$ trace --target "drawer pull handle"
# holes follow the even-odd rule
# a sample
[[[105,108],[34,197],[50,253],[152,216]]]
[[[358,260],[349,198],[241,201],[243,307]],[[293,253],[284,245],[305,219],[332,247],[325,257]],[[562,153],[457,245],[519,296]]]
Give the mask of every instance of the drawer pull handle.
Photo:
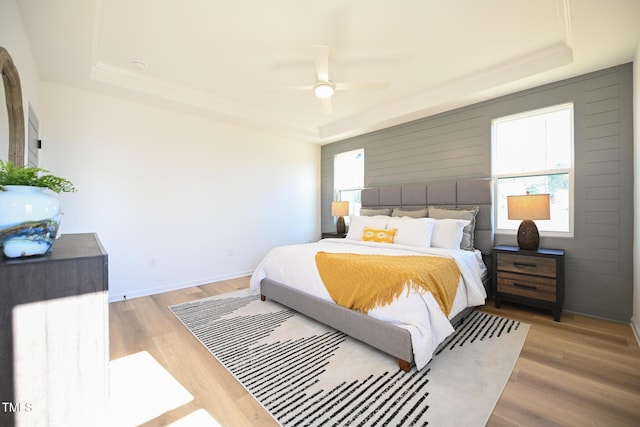
[[[514,281],[513,286],[516,288],[531,290],[537,290],[537,287],[535,286],[522,284],[516,283]]]
[[[527,267],[536,268],[537,266],[537,264],[533,263],[526,263],[518,262],[514,262],[514,266],[519,267]]]

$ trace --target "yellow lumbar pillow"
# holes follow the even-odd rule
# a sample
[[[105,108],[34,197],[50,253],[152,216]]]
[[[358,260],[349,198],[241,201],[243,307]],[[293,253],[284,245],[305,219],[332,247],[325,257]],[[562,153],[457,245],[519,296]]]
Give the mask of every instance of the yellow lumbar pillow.
[[[396,233],[397,229],[376,229],[368,227],[364,227],[362,241],[371,241],[385,243],[393,243],[394,237]]]

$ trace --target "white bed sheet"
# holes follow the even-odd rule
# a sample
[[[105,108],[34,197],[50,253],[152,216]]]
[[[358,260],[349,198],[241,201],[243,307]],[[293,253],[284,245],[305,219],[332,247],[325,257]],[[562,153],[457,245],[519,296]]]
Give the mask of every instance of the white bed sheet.
[[[471,251],[430,248],[422,248],[401,245],[340,239],[324,239],[313,243],[277,247],[271,250],[260,263],[251,277],[250,284],[251,289],[258,289],[262,279],[267,278],[291,286],[329,302],[333,302],[321,279],[315,263],[315,254],[320,251],[340,253],[441,256],[454,259],[458,265],[462,274],[450,316],[452,318],[466,307],[483,305],[487,295],[481,280],[487,273],[479,251]],[[429,291],[407,291],[391,304],[371,310],[368,315],[406,329],[410,332],[416,366],[420,369],[428,363],[439,343],[455,330]]]

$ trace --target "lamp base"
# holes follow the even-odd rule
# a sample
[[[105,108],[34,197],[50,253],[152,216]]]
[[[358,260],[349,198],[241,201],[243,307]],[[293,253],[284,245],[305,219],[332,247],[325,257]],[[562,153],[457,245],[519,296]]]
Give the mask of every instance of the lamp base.
[[[539,246],[539,233],[536,225],[533,220],[523,220],[519,227],[517,235],[517,240],[519,248],[523,250],[538,250]]]
[[[346,232],[346,227],[345,222],[343,216],[339,216],[337,219],[336,226],[336,232],[339,234],[345,234]]]

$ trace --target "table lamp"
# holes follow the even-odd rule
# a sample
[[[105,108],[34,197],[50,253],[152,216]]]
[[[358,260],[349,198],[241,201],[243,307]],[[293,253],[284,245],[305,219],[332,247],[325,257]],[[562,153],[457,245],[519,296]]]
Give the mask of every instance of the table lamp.
[[[517,240],[519,248],[525,250],[537,250],[539,246],[539,232],[534,220],[541,220],[550,219],[550,194],[540,194],[530,195],[527,191],[527,195],[511,196],[507,196],[508,220],[522,220],[517,233]]]
[[[346,233],[346,228],[345,224],[344,217],[349,214],[349,201],[336,201],[332,203],[331,210],[332,216],[337,216],[336,231],[338,234],[342,234]]]

